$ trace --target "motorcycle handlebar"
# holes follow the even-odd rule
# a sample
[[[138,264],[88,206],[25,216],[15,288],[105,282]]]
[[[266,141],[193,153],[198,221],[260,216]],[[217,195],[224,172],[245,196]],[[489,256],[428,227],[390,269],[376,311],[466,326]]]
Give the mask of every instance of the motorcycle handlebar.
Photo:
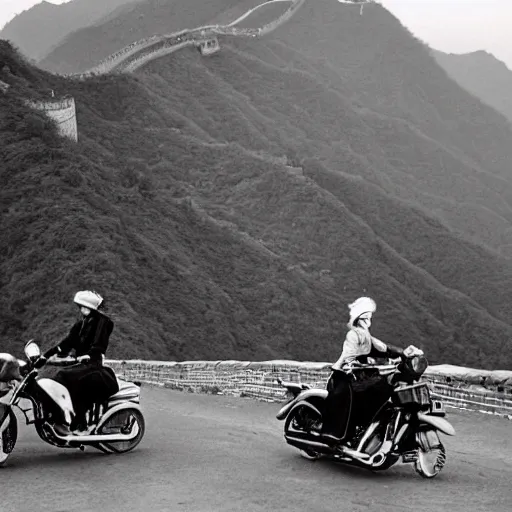
[[[394,368],[398,365],[395,363],[391,364],[375,365],[370,365],[354,366],[349,368],[353,371],[356,371],[361,370],[361,371],[370,369],[385,370]]]
[[[79,362],[77,358],[67,356],[69,357],[61,358],[54,358],[48,359],[46,363],[47,365],[56,366],[68,366],[72,365],[79,364]]]

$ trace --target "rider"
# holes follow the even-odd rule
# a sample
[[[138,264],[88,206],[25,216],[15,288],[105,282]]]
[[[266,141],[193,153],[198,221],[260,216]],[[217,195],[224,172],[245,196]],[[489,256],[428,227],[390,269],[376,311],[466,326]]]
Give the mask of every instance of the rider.
[[[106,399],[119,390],[117,380],[112,369],[103,366],[103,359],[108,347],[109,341],[114,325],[111,319],[106,316],[101,310],[104,306],[104,299],[94,291],[78,291],[74,297],[74,302],[79,308],[82,318],[73,325],[67,337],[56,346],[43,354],[47,358],[56,355],[65,357],[73,350],[80,365],[60,370],[54,378],[69,390],[72,400],[76,415],[73,429],[77,432],[83,433],[87,430],[86,421],[86,411],[93,403]],[[68,435],[70,433],[68,425],[58,426],[60,434]]]
[[[371,335],[369,331],[373,314],[376,310],[376,304],[374,300],[368,297],[361,297],[349,305],[350,316],[348,326],[349,330],[344,341],[342,354],[332,367],[332,373],[327,385],[328,395],[326,399],[321,432],[322,437],[329,443],[337,443],[350,438],[349,427],[353,399],[353,377],[350,372],[350,366],[355,363],[367,363],[368,356],[385,357],[397,357],[403,355],[409,356],[423,352],[411,346],[404,350],[385,343]]]

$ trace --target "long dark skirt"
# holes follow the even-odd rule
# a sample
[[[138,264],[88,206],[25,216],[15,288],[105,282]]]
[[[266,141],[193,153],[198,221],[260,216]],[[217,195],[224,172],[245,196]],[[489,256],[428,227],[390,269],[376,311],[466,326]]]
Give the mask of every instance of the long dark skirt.
[[[83,365],[62,369],[55,375],[54,379],[66,387],[70,393],[74,408],[77,418],[77,422],[84,422],[86,412],[94,403],[100,403],[105,401],[119,390],[118,383],[115,374],[111,368],[105,367],[98,364],[81,364]]]
[[[374,416],[391,395],[391,388],[385,379],[380,377],[366,376],[354,382],[353,378],[343,372],[334,370],[327,384],[328,396],[324,403],[323,422],[322,433],[331,434],[342,439],[349,441],[354,434],[357,426],[365,426],[370,423]]]
[[[351,413],[353,392],[350,377],[340,371],[334,370],[327,384],[328,395],[324,403],[323,420],[322,433],[326,434],[330,434],[343,439],[349,432],[349,422]]]
[[[362,426],[366,427],[373,419],[375,415],[379,410],[388,400],[392,393],[392,386],[390,386],[385,378],[381,378],[376,382],[374,382],[364,390],[358,392],[354,392],[353,396],[352,419],[354,426]]]

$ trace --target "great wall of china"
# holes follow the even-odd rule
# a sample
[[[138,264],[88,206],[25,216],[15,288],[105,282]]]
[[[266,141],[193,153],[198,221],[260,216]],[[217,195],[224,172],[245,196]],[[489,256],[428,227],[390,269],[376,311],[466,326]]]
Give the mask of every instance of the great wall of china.
[[[209,55],[220,50],[219,37],[261,37],[271,32],[290,19],[307,0],[272,0],[257,6],[227,25],[211,25],[199,27],[192,29],[185,29],[168,35],[154,36],[140,40],[129,45],[108,57],[96,66],[83,73],[68,75],[70,78],[82,80],[91,76],[109,73],[130,73],[141,67],[152,60],[172,53],[187,46],[196,46],[203,55]],[[258,10],[273,2],[278,3],[290,3],[289,8],[280,16],[273,21],[258,29],[249,29],[237,28],[236,26]]]
[[[227,25],[211,25],[190,29],[185,29],[168,35],[154,35],[134,42],[114,53],[92,68],[85,72],[65,76],[74,80],[85,80],[90,77],[110,73],[131,73],[153,60],[172,53],[188,46],[195,46],[205,57],[220,50],[219,38],[226,37],[241,37],[248,38],[261,37],[273,31],[286,22],[299,10],[306,0],[268,0],[251,9],[235,20]],[[57,122],[57,126],[60,134],[74,141],[78,140],[76,113],[74,102],[60,99],[39,102],[32,104],[33,108],[42,111]],[[277,18],[259,29],[239,28],[236,25],[244,21],[252,14],[270,3],[288,3],[291,5]],[[355,5],[362,10],[364,5],[374,0],[365,0],[355,4],[350,0],[337,0],[344,4]]]
[[[69,75],[65,77],[75,80],[85,80],[91,77],[111,73],[131,73],[154,59],[167,55],[187,46],[195,46],[205,56],[215,53],[220,49],[219,37],[260,37],[271,32],[291,18],[296,11],[301,7],[305,0],[270,0],[274,2],[290,3],[290,7],[280,16],[270,23],[258,29],[236,29],[236,24],[242,22],[254,12],[270,2],[265,2],[250,10],[228,25],[212,25],[189,29],[166,35],[156,35],[134,42],[111,55],[91,69],[83,73]],[[78,141],[78,134],[75,104],[72,98],[63,98],[29,103],[33,108],[42,111],[56,122],[60,135]]]

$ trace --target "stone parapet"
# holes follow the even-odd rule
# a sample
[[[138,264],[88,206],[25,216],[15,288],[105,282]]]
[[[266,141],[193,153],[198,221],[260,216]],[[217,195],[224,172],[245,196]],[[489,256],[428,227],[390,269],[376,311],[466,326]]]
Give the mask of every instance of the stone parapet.
[[[194,361],[174,362],[131,360],[110,360],[105,363],[114,369],[117,374],[129,380],[134,380],[186,391],[251,397],[268,401],[283,401],[285,394],[284,390],[276,381],[277,377],[288,381],[305,383],[315,387],[325,388],[331,369],[331,363],[290,361],[286,360],[257,362],[243,361]],[[504,416],[512,418],[512,372],[490,372],[450,366],[454,373],[449,374],[446,365],[429,367],[423,378],[429,382],[432,395],[441,399],[449,406]],[[474,383],[475,375],[485,376],[487,380]],[[464,375],[470,376],[465,380]]]

